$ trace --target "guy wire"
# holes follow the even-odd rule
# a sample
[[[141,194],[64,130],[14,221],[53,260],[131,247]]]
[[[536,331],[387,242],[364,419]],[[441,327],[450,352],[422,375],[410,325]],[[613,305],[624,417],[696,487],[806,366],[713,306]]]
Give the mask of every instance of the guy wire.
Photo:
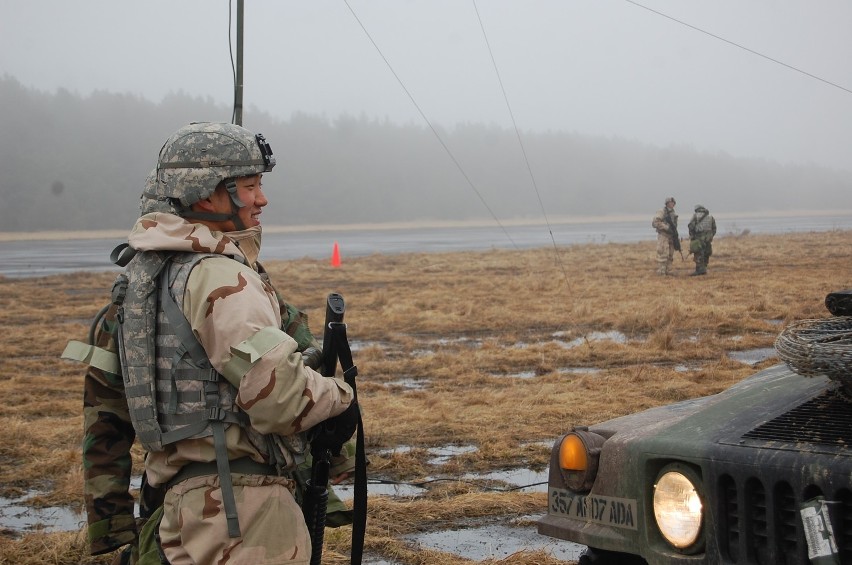
[[[567,272],[559,254],[559,252],[547,214],[541,198],[540,192],[528,158],[516,120],[513,112],[492,50],[475,0],[472,0],[473,5],[495,72],[518,142],[521,151],[535,192],[553,245],[557,262],[560,268],[569,291],[571,290],[570,283]]]
[[[808,77],[837,88],[846,92],[852,94],[852,90],[786,63],[768,56],[730,40],[680,20],[661,12],[648,7],[633,0],[623,0],[626,2],[687,27],[721,41],[777,64],[802,74]]]
[[[468,184],[502,230],[515,249],[519,251],[519,248],[510,235],[505,227],[500,221],[460,164],[454,155],[420,107],[379,47],[376,43],[347,0],[343,0],[359,25],[405,93],[411,101],[438,141],[462,175]]]

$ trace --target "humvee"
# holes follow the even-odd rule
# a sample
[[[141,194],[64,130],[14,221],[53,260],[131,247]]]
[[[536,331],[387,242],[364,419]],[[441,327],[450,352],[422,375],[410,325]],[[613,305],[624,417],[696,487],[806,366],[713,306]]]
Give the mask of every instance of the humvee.
[[[852,368],[838,379],[836,374],[807,374],[786,360],[775,342],[783,363],[757,373],[721,393],[640,412],[587,427],[575,427],[555,442],[550,459],[547,514],[538,522],[538,533],[588,546],[579,564],[751,564],[852,563],[852,414]],[[839,295],[833,292],[825,300],[833,314],[840,312],[850,329],[846,336],[852,355],[852,316],[828,298]]]

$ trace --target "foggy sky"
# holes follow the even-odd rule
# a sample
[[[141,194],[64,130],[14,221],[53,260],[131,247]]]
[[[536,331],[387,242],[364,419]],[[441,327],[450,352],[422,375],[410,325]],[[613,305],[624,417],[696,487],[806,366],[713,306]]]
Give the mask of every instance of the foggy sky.
[[[700,151],[851,169],[852,121],[852,39],[852,2],[839,0],[553,0],[331,0],[246,0],[244,104],[286,121],[295,111],[334,118],[343,113],[425,126],[419,108],[436,128],[468,121],[514,127],[491,58],[492,53],[519,130],[556,130],[631,139],[659,146],[684,145]],[[134,94],[156,102],[176,92],[208,98],[230,107],[233,100],[233,79],[228,39],[228,0],[161,0],[131,1],[0,0],[0,74],[12,75],[25,86],[51,92],[60,87],[85,96],[95,90]],[[842,87],[833,86],[677,22],[673,18]],[[386,58],[405,87],[401,86],[382,57]],[[208,120],[210,116],[187,116],[187,120]],[[262,130],[263,125],[246,122],[247,127]]]

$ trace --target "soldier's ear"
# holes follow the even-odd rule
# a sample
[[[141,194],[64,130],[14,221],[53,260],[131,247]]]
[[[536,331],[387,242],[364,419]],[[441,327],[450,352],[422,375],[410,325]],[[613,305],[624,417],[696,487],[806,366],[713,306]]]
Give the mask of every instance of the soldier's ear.
[[[193,211],[210,212],[216,212],[215,205],[209,197],[196,201],[191,207]]]

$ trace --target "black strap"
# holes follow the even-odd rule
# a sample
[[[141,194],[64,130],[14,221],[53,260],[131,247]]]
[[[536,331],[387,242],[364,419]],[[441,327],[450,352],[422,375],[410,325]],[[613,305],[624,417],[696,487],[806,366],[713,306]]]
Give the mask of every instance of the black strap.
[[[367,506],[367,481],[365,443],[362,418],[359,409],[358,414],[358,425],[356,431],[355,480],[353,496],[353,514],[351,560],[351,565],[361,565],[366,528]],[[331,322],[331,328],[334,341],[333,345],[336,349],[345,381],[352,388],[355,402],[358,402],[356,384],[357,368],[354,364],[350,346],[348,340],[345,323]]]
[[[225,411],[220,408],[218,384],[218,376],[212,368],[202,346],[195,336],[189,323],[177,304],[169,289],[169,270],[164,268],[160,276],[160,291],[161,307],[168,318],[181,344],[177,352],[182,358],[184,353],[189,355],[199,370],[208,370],[211,376],[205,380],[204,389],[208,419],[197,422],[195,428],[204,429],[208,424],[212,427],[215,454],[229,537],[238,539],[241,535],[231,477],[231,471],[225,441]],[[175,381],[173,377],[170,403],[173,414],[177,399]],[[181,430],[180,437],[189,437],[185,434],[194,431],[193,425]],[[181,359],[174,359],[175,365]]]
[[[110,254],[110,260],[115,264],[121,267],[125,267],[136,254],[137,250],[129,246],[129,243],[122,243],[115,247]]]
[[[218,473],[218,468],[215,461],[208,462],[194,462],[184,465],[173,478],[168,481],[167,487],[171,487],[178,483],[191,478],[208,475],[213,475]],[[277,472],[274,466],[257,462],[247,457],[244,457],[230,461],[231,474],[263,475],[276,476]]]

